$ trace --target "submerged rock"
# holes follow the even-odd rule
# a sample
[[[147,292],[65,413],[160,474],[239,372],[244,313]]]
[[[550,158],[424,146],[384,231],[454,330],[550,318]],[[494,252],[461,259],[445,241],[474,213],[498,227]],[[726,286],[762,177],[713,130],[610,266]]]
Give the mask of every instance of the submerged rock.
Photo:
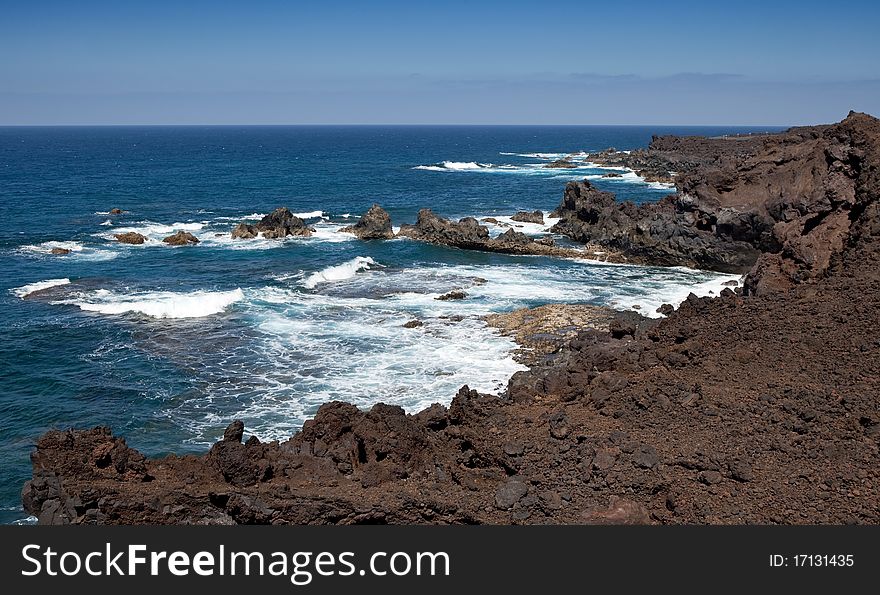
[[[199,243],[199,239],[191,233],[184,231],[179,231],[174,234],[163,239],[163,242],[173,246],[195,245]]]
[[[115,234],[114,236],[118,242],[127,244],[140,245],[145,243],[147,239],[144,235],[134,232],[125,232],[127,233]]]
[[[69,249],[57,247],[56,248],[52,248],[50,252],[53,255],[67,255],[71,253],[71,250]]]
[[[358,222],[351,226],[344,227],[338,231],[351,233],[363,240],[378,239],[391,239],[395,236],[392,227],[392,222],[388,213],[377,204],[373,204],[369,210],[364,214]]]

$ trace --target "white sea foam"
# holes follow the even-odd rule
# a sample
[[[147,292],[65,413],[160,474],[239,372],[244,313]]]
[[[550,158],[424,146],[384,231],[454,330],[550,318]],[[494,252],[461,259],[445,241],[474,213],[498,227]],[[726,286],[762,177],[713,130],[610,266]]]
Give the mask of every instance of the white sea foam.
[[[296,216],[302,219],[307,219],[320,218],[324,217],[324,212],[320,210],[313,211],[296,213],[292,213]]]
[[[103,226],[112,226],[113,224],[112,220],[108,219],[109,220],[106,220],[99,225]]]
[[[318,284],[339,281],[350,278],[357,274],[359,271],[368,270],[371,265],[379,265],[372,258],[359,256],[342,264],[328,267],[309,276],[302,283],[303,287],[310,289],[315,288]]]
[[[9,290],[18,297],[23,298],[35,292],[40,291],[54,287],[69,284],[71,279],[65,278],[60,278],[56,279],[50,279],[29,284]]]
[[[544,212],[544,224],[539,224],[526,222],[514,221],[511,216],[495,215],[490,215],[477,217],[478,221],[489,229],[490,237],[496,237],[511,228],[517,231],[530,236],[540,236],[547,235],[552,227],[561,220],[560,219],[551,217],[549,212]],[[485,221],[486,218],[491,218],[499,222],[495,223]]]
[[[23,246],[21,249],[28,252],[44,254],[51,254],[52,249],[60,249],[69,250],[72,252],[80,252],[84,250],[84,246],[80,243],[72,241],[48,241],[40,244]]]
[[[53,249],[69,250],[70,254],[63,257],[65,258],[72,258],[78,261],[90,261],[95,262],[111,260],[119,256],[116,252],[83,245],[82,243],[73,241],[48,241],[40,244],[23,246],[18,249],[23,254],[40,257],[49,256],[56,258],[52,253]]]
[[[60,304],[70,304],[78,306],[81,310],[114,315],[129,313],[137,313],[156,318],[198,318],[220,313],[234,303],[245,298],[241,288],[229,291],[198,291],[185,293],[167,292],[151,292],[135,293],[127,295],[105,290],[99,290],[85,296],[67,300],[61,300],[51,303]]]

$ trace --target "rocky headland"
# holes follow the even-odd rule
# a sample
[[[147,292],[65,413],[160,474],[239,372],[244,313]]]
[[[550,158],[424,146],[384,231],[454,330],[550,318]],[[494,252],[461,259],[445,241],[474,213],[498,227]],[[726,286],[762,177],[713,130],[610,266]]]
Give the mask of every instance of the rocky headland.
[[[718,523],[880,523],[880,120],[853,112],[839,124],[791,129],[780,134],[716,139],[657,137],[639,156],[647,166],[661,160],[678,191],[657,204],[638,207],[622,203],[584,183],[569,184],[559,210],[558,232],[617,252],[630,261],[662,265],[683,264],[747,273],[745,290],[726,288],[717,298],[690,297],[664,319],[650,321],[637,314],[550,309],[511,313],[493,322],[531,347],[528,370],[515,374],[501,397],[483,395],[463,386],[447,408],[438,404],[410,416],[400,408],[379,403],[366,412],[344,402],[327,403],[289,441],[265,443],[245,435],[245,424],[235,420],[207,455],[147,459],[107,429],[50,431],[38,440],[32,457],[34,477],[23,487],[22,504],[44,524],[86,523],[309,524],[408,523]],[[424,209],[415,225],[400,228],[405,237],[483,250],[520,237],[492,240],[476,220],[447,221]]]

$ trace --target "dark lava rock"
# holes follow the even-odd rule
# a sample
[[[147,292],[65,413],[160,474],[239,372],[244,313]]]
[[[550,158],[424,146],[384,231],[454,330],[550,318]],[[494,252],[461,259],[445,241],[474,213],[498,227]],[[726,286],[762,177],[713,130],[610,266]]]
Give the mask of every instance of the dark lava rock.
[[[363,240],[378,239],[391,239],[395,236],[392,227],[392,222],[388,213],[377,204],[373,204],[369,210],[364,214],[358,222],[351,226],[342,228],[340,231],[354,234],[358,238]]]
[[[114,236],[118,242],[127,244],[140,245],[144,243],[148,239],[144,235],[134,232],[125,232],[127,233],[115,234]]]
[[[609,172],[602,175],[603,178],[622,178],[623,176],[622,174],[615,172]]]
[[[522,211],[518,212],[511,217],[511,220],[521,222],[540,224],[544,224],[544,217],[542,211],[527,212]]]
[[[633,455],[633,461],[636,466],[648,469],[656,467],[660,461],[656,451],[652,446],[646,445],[640,445]]]
[[[257,237],[259,231],[256,226],[245,223],[239,223],[233,230],[231,234],[232,239],[252,239]]]
[[[179,231],[174,234],[163,239],[163,242],[173,246],[181,246],[199,244],[199,239],[189,232]]]
[[[291,235],[307,237],[312,235],[314,229],[307,226],[303,220],[295,215],[286,207],[281,207],[261,219],[255,226],[264,238],[270,239],[277,238],[283,238]]]
[[[495,495],[495,504],[497,508],[506,510],[511,508],[524,497],[526,496],[529,490],[528,486],[520,480],[516,478],[512,478],[500,485],[497,489]]]
[[[545,165],[542,167],[549,169],[572,169],[577,168],[577,165],[573,163],[569,158],[562,158]]]
[[[468,294],[465,291],[455,290],[442,295],[435,298],[437,300],[445,301],[450,300],[461,300],[466,298]]]
[[[723,477],[721,473],[717,471],[713,470],[705,470],[700,472],[699,476],[699,480],[703,483],[707,485],[712,485],[717,484],[723,481]]]
[[[665,303],[657,308],[656,312],[667,316],[672,313],[676,309],[671,304]]]
[[[402,325],[404,329],[405,328],[416,328],[424,326],[424,323],[420,320],[415,319],[417,320],[413,320],[409,321]]]

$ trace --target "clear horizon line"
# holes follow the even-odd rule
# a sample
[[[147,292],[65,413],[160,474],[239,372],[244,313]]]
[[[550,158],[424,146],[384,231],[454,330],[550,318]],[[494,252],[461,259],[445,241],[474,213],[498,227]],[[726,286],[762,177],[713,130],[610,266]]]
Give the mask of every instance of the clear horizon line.
[[[137,127],[144,128],[153,127],[157,128],[164,127],[327,127],[334,126],[357,127],[547,127],[664,127],[689,128],[710,127],[741,128],[784,128],[821,125],[826,123],[805,124],[801,123],[787,124],[735,124],[715,123],[685,124],[637,123],[623,124],[613,123],[591,124],[561,123],[370,123],[323,122],[319,123],[85,123],[11,124],[0,123],[0,128],[76,128],[97,127],[108,128]]]

